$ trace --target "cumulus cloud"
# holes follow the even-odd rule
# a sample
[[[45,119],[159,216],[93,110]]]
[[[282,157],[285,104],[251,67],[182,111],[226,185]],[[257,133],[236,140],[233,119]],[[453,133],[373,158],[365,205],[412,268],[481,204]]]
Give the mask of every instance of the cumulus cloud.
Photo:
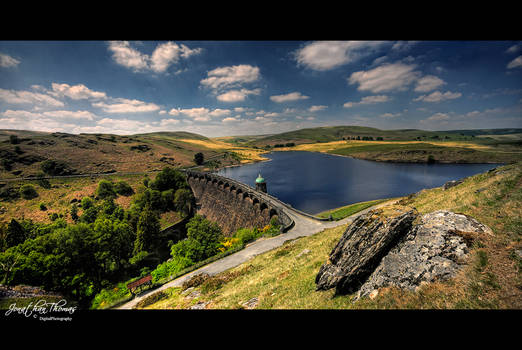
[[[50,93],[57,97],[61,97],[66,96],[74,100],[87,99],[103,99],[107,98],[106,92],[100,92],[91,90],[84,85],[80,84],[72,86],[64,83],[65,84],[52,83],[52,90],[54,90]]]
[[[380,103],[386,102],[390,101],[390,98],[386,95],[376,95],[372,96],[367,96],[362,98],[360,102],[346,102],[342,107],[349,108],[360,105],[366,105]]]
[[[295,53],[295,58],[298,64],[314,70],[323,71],[330,70],[349,63],[354,62],[372,53],[379,48],[390,43],[389,42],[375,41],[318,41],[306,45]]]
[[[261,91],[261,89],[256,89],[250,90],[246,89],[236,90],[231,90],[225,93],[221,94],[216,97],[219,101],[226,102],[241,102],[245,100],[248,95],[259,95]]]
[[[31,104],[38,107],[63,107],[64,103],[50,96],[45,94],[26,91],[10,90],[0,89],[0,99],[10,104]]]
[[[320,110],[324,110],[328,107],[325,105],[315,105],[311,106],[308,110],[308,111],[314,113],[312,112],[322,111]]]
[[[122,113],[142,113],[159,111],[161,107],[153,103],[147,103],[136,99],[132,100],[123,98],[117,98],[110,102],[112,103],[99,102],[93,103],[91,106],[101,108],[104,112],[117,114]]]
[[[151,56],[150,69],[158,73],[165,72],[170,65],[179,61],[180,57],[185,58],[198,54],[202,52],[202,48],[191,49],[183,44],[179,45],[173,42],[168,42],[157,46]]]
[[[414,70],[417,66],[413,64],[409,65],[401,63],[395,63],[391,64],[384,64],[376,68],[365,71],[359,71],[352,73],[348,80],[349,84],[356,84],[360,85],[356,88],[360,91],[370,91],[374,93],[396,90],[404,90],[419,78],[421,74],[420,72]]]
[[[173,42],[168,42],[158,45],[150,56],[139,51],[131,47],[129,41],[111,41],[109,44],[109,50],[113,53],[112,57],[116,63],[137,72],[152,71],[156,73],[162,73],[166,71],[170,65],[178,62],[180,57],[185,59],[191,56],[202,52],[201,48],[191,49],[184,44],[179,45]]]
[[[6,68],[10,68],[15,67],[20,63],[20,61],[6,54],[0,53],[0,67]]]
[[[441,93],[440,91],[436,91],[428,95],[422,95],[417,98],[416,97],[413,101],[435,102],[438,102],[446,100],[455,99],[460,97],[463,95],[459,92],[454,92],[448,91],[444,93]]]
[[[130,69],[134,71],[140,71],[148,69],[148,63],[149,59],[148,55],[142,53],[135,49],[131,47],[129,41],[111,41],[109,44],[109,50],[113,53],[112,57],[116,63]]]
[[[209,121],[213,117],[222,117],[231,114],[231,110],[225,109],[217,109],[211,110],[205,107],[196,107],[198,108],[183,109],[177,108],[171,109],[167,114],[174,116],[184,115],[196,121]]]
[[[518,56],[518,57],[511,61],[507,66],[508,69],[510,69],[518,67],[522,67],[522,56]]]
[[[414,90],[414,91],[419,92],[426,92],[434,90],[439,87],[445,84],[446,84],[443,80],[435,76],[429,75],[428,75],[421,78],[416,82],[416,86]]]
[[[291,92],[291,93],[279,95],[270,96],[270,100],[271,100],[277,103],[281,103],[293,101],[308,99],[310,97],[308,96],[303,95],[299,92]]]
[[[207,72],[207,78],[200,81],[201,85],[215,90],[240,86],[241,84],[254,82],[260,79],[260,71],[258,67],[251,66],[251,65],[242,64],[233,66],[220,67]]]

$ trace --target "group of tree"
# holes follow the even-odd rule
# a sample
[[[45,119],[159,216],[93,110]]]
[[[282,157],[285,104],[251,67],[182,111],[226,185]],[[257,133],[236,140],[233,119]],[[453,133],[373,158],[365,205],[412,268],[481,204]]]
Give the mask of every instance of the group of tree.
[[[154,256],[156,247],[161,244],[165,245],[169,242],[160,242],[160,230],[159,215],[166,210],[178,210],[188,215],[193,205],[193,197],[184,177],[176,169],[164,168],[153,181],[148,181],[148,187],[134,195],[129,209],[125,210],[114,202],[117,195],[123,193],[130,195],[132,188],[124,182],[113,183],[106,180],[100,180],[94,198],[84,197],[70,214],[75,223],[69,224],[62,216],[47,224],[15,219],[0,224],[0,280],[2,284],[16,285],[23,284],[43,287],[45,290],[58,292],[75,300],[82,305],[87,305],[92,297],[102,289],[124,279],[156,266],[159,262]],[[78,205],[82,209],[81,216],[78,212]]]

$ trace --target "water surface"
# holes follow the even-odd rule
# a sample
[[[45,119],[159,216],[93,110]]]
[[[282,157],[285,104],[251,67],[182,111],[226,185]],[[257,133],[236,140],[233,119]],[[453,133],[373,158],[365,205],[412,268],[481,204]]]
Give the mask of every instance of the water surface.
[[[273,152],[265,156],[271,161],[248,164],[219,170],[218,174],[241,182],[255,188],[255,180],[260,172],[266,181],[268,193],[300,210],[312,214],[354,203],[377,199],[404,196],[426,188],[439,187],[448,181],[464,178],[494,168],[500,164],[434,164],[388,163],[369,161],[314,152],[294,151],[290,152]]]

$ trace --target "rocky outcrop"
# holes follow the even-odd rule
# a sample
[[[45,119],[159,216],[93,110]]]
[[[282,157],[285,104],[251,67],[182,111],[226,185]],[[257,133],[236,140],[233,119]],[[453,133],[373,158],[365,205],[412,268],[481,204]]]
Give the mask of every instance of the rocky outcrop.
[[[392,217],[383,217],[380,210],[373,210],[356,218],[343,235],[341,239],[331,253],[328,262],[322,266],[316,278],[317,290],[324,290],[336,287],[336,294],[344,294],[352,292],[359,287],[378,265],[382,257],[386,255],[395,242],[408,232],[413,221],[417,216],[417,211],[410,209]]]
[[[365,296],[374,297],[382,287],[393,286],[409,290],[414,290],[423,283],[445,280],[454,277],[467,260],[473,239],[482,234],[491,234],[491,229],[468,216],[442,210],[423,215],[416,220],[417,213],[409,211],[390,221],[388,226],[384,225],[373,233],[371,229],[377,221],[386,221],[386,219],[371,219],[379,213],[362,215],[349,227],[330,255],[330,262],[322,266],[316,278],[317,289],[336,288],[336,294],[356,293],[355,300]],[[364,254],[354,251],[361,248],[357,242],[363,240],[368,234],[373,235],[399,237],[392,241],[392,246],[371,257],[377,251],[363,247]],[[372,260],[374,264],[366,264],[359,272],[353,269],[363,262]],[[390,224],[402,217],[403,226]],[[346,288],[346,280],[352,280],[351,288]],[[352,266],[352,271],[344,268]],[[355,279],[351,276],[360,275]]]

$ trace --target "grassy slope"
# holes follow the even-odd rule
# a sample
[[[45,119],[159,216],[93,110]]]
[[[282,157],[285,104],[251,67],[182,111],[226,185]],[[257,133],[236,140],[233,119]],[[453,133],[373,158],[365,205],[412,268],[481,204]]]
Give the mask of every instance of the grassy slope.
[[[416,207],[422,214],[440,209],[446,209],[472,216],[490,227],[495,232],[493,236],[474,237],[469,263],[461,271],[457,277],[449,281],[426,284],[416,292],[407,292],[394,288],[383,288],[375,299],[362,299],[352,304],[349,296],[333,296],[334,290],[315,292],[315,276],[347,226],[341,226],[307,237],[292,241],[272,251],[262,254],[239,266],[214,277],[197,288],[202,294],[194,299],[184,298],[180,288],[173,288],[163,293],[160,300],[145,307],[153,309],[186,308],[197,302],[210,302],[206,307],[215,309],[244,308],[242,304],[253,298],[258,298],[258,309],[345,309],[398,308],[402,309],[501,308],[522,308],[522,261],[514,251],[521,248],[522,222],[522,209],[519,204],[522,200],[522,162],[502,167],[494,172],[481,174],[468,178],[461,184],[445,191],[441,188],[420,191],[417,196],[403,199],[400,204]]]
[[[182,132],[167,132],[124,136],[100,134],[82,134],[78,135],[59,133],[40,133],[24,131],[0,130],[0,150],[4,156],[14,160],[9,170],[0,164],[0,179],[34,176],[41,170],[41,163],[47,159],[60,160],[65,162],[78,173],[131,172],[142,172],[161,169],[166,166],[192,166],[195,153],[202,152],[206,159],[223,155],[220,161],[222,165],[228,165],[240,163],[237,159],[226,154],[226,149],[219,149],[207,147],[204,143],[189,142],[194,140],[199,141],[211,141],[204,136]],[[10,134],[18,135],[20,144],[10,144],[9,139]],[[33,161],[23,161],[27,157],[34,157]],[[19,154],[15,151],[19,146]],[[135,147],[143,147],[141,150]]]

